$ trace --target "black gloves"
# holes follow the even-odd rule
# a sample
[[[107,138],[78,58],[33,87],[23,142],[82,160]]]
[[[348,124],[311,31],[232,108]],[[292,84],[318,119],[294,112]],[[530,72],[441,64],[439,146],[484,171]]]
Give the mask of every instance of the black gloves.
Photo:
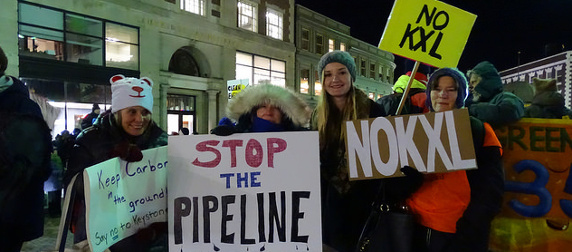
[[[423,182],[424,175],[414,168],[409,166],[405,166],[399,170],[406,176],[402,177],[397,177],[389,178],[385,179],[386,187],[385,185],[386,197],[388,202],[400,202],[406,199],[411,196],[414,192],[420,188]]]
[[[124,160],[131,162],[141,161],[143,157],[141,150],[137,145],[129,143],[127,140],[124,140],[113,147],[115,148],[111,150],[110,156],[113,157],[119,157]]]
[[[224,125],[220,125],[212,129],[210,133],[219,136],[228,136],[234,133],[235,133],[234,127],[232,126]]]
[[[404,174],[405,174],[405,178],[407,178],[407,182],[411,183],[413,189],[412,193],[416,191],[422,184],[424,177],[424,175],[414,168],[409,166],[405,166],[399,170]]]

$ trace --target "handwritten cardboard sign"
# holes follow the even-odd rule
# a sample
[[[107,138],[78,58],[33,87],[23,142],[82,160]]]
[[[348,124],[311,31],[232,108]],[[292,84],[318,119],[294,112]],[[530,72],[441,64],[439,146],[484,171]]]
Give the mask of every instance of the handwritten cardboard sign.
[[[227,83],[228,98],[229,100],[233,97],[235,96],[243,90],[249,85],[249,79],[241,79],[237,80],[228,80]]]
[[[317,132],[284,132],[282,133],[258,133],[236,134],[225,137],[210,135],[175,137],[169,137],[169,251],[322,251],[318,136]]]
[[[572,166],[572,120],[554,119],[537,119],[525,118],[520,121],[495,130],[503,147],[503,164],[505,171],[505,190],[503,208],[492,223],[490,244],[489,248],[494,251],[568,251],[572,245],[572,230],[569,223],[572,218],[572,173],[570,173]]]
[[[401,176],[399,169],[407,165],[413,167],[422,172],[428,173],[470,169],[477,168],[468,112],[466,109],[456,109],[451,111],[391,117],[381,117],[373,119],[349,121],[346,122],[346,146],[350,180],[354,180]]]
[[[476,15],[464,11],[455,7],[439,1],[427,0],[396,0],[382,36],[379,46],[379,48],[393,53],[438,67],[456,67],[464,48],[472,27],[476,19]]]
[[[116,158],[111,159],[87,168],[83,173],[86,204],[87,237],[92,251],[97,252],[103,251],[110,246],[155,222],[167,222],[167,146],[142,151],[143,157],[142,161],[132,163]]]

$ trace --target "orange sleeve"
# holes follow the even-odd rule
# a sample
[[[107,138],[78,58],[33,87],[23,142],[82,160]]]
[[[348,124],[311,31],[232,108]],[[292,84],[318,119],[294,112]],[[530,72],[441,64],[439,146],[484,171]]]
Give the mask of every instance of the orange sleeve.
[[[483,147],[494,146],[498,146],[500,149],[501,157],[503,152],[502,149],[502,147],[493,129],[489,124],[485,122],[484,124],[485,132],[485,136],[484,140]]]

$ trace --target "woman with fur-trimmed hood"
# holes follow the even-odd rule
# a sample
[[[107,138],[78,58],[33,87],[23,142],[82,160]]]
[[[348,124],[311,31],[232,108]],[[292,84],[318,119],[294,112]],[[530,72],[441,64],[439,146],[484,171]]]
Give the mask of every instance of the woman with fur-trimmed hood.
[[[227,105],[226,110],[227,117],[233,121],[236,125],[221,125],[213,129],[210,133],[218,135],[229,135],[233,133],[293,131],[304,130],[310,118],[311,110],[305,101],[295,93],[282,87],[269,84],[260,84],[248,87],[231,99]]]

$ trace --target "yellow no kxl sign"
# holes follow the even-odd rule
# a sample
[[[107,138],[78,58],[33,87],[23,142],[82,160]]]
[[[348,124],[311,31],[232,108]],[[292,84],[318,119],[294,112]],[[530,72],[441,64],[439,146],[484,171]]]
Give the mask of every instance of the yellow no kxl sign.
[[[379,45],[380,49],[388,51],[401,56],[409,58],[438,67],[456,67],[477,16],[447,4],[438,1],[426,0],[422,1],[416,0],[396,0],[389,18]]]

